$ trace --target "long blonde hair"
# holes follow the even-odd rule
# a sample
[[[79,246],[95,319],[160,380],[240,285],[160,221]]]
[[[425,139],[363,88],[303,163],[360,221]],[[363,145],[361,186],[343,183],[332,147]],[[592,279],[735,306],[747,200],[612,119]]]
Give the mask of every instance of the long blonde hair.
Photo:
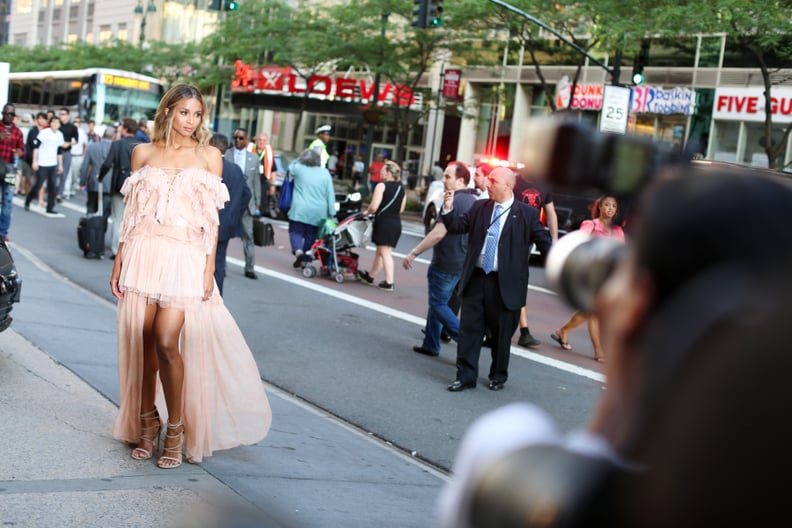
[[[207,145],[213,134],[206,125],[206,106],[201,93],[196,86],[185,84],[177,84],[169,89],[163,96],[158,106],[154,120],[154,129],[151,139],[152,143],[168,146],[174,114],[173,109],[180,102],[186,99],[195,99],[200,102],[202,109],[201,123],[193,132],[192,137],[202,146]]]

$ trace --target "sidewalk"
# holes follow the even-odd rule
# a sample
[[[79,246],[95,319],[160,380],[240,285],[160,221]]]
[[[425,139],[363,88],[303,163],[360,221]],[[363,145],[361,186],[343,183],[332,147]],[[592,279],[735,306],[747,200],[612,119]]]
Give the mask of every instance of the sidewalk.
[[[115,309],[112,304],[54,274],[45,264],[16,244],[11,247],[23,282],[22,302],[14,307],[12,328],[0,334],[0,445],[5,446],[0,461],[0,525],[23,527],[161,526],[312,527],[432,527],[435,504],[445,477],[268,386],[274,420],[270,435],[258,445],[217,452],[198,466],[186,463],[175,470],[161,470],[151,461],[135,461],[129,457],[129,448],[111,438],[111,427],[117,411],[117,370],[115,350]]]
[[[2,333],[0,361],[0,382],[3,388],[0,441],[4,447],[0,463],[0,524],[17,526],[221,526],[213,516],[233,505],[244,511],[251,507],[220,482],[198,466],[188,465],[176,472],[165,472],[148,463],[140,463],[130,458],[128,448],[110,438],[109,427],[115,416],[117,408],[75,375],[33,346],[13,330]]]

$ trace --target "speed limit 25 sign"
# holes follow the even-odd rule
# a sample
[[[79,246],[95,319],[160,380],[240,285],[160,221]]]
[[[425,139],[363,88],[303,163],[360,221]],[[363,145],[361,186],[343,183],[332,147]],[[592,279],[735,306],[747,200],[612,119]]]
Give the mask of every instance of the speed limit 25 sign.
[[[605,85],[603,89],[603,97],[599,131],[625,134],[627,130],[629,109],[630,109],[631,89],[612,85]]]

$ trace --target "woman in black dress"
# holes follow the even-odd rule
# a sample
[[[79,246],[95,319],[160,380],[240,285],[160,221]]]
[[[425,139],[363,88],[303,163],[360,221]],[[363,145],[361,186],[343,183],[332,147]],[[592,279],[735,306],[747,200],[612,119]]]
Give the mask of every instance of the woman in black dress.
[[[406,203],[406,194],[401,183],[401,169],[397,163],[387,160],[381,170],[382,181],[376,185],[367,213],[376,215],[373,226],[372,240],[376,247],[376,252],[371,271],[358,271],[358,278],[366,284],[374,285],[374,278],[381,268],[384,272],[384,279],[376,286],[385,291],[394,291],[394,266],[391,250],[396,246],[401,234],[401,214],[404,210]]]

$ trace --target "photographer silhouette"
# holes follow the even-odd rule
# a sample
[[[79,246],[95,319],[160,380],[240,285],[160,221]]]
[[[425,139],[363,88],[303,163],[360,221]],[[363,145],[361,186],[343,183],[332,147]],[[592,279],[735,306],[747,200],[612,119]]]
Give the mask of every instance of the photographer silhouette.
[[[792,470],[787,444],[792,428],[786,415],[792,391],[788,379],[792,358],[786,346],[790,321],[788,306],[792,288],[792,239],[785,219],[792,210],[792,189],[784,183],[741,169],[678,165],[660,168],[646,188],[632,218],[632,236],[626,252],[594,299],[594,314],[600,318],[601,340],[610,357],[605,367],[608,384],[587,432],[562,433],[547,414],[532,406],[504,408],[480,418],[463,440],[451,480],[442,498],[440,519],[443,526],[744,526],[776,524],[786,517],[785,487],[775,484]]]

